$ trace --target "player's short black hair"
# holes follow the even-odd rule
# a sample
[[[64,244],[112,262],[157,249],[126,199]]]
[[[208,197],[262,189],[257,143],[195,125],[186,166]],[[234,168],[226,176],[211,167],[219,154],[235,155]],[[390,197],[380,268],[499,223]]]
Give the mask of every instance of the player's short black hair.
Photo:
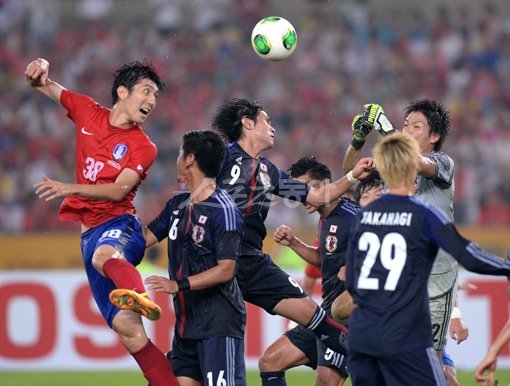
[[[297,178],[304,175],[308,173],[310,177],[314,180],[322,181],[327,178],[327,179],[331,180],[331,172],[329,168],[325,165],[321,163],[313,156],[309,157],[304,157],[300,159],[294,163],[289,167],[288,172],[292,178]]]
[[[209,130],[195,130],[184,133],[182,147],[183,155],[186,156],[193,153],[195,158],[200,169],[206,177],[215,178],[219,175],[225,156],[225,144],[218,134]]]
[[[434,145],[434,150],[439,152],[445,139],[448,136],[451,125],[450,114],[441,103],[435,101],[430,99],[422,99],[410,103],[405,109],[405,118],[412,112],[420,112],[426,116],[430,129],[430,133],[434,133],[439,134],[439,140]]]
[[[364,179],[359,182],[354,193],[354,200],[359,203],[362,195],[366,191],[372,188],[377,187],[384,184],[384,182],[381,178],[380,173],[376,170],[372,170],[368,176]]]
[[[118,96],[117,91],[118,87],[122,86],[126,87],[130,92],[133,87],[143,79],[148,79],[154,82],[158,88],[160,92],[164,90],[165,84],[156,71],[150,62],[133,61],[126,63],[114,72],[114,79],[111,91],[112,102],[114,106],[118,100]]]
[[[242,118],[245,117],[255,120],[259,114],[263,109],[262,105],[257,101],[251,101],[247,99],[239,99],[235,98],[226,102],[217,109],[212,121],[212,128],[220,132],[223,137],[229,142],[237,141],[242,136]]]

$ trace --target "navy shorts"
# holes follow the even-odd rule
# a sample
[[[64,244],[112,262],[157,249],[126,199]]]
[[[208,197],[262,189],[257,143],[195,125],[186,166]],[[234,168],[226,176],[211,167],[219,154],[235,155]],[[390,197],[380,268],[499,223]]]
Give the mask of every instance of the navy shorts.
[[[295,280],[274,263],[269,255],[265,254],[260,255],[244,255],[239,257],[237,262],[238,266],[236,276],[240,288],[245,301],[261,307],[269,313],[274,314],[272,311],[281,300],[289,298],[303,298],[309,296]]]
[[[337,370],[346,379],[348,375],[347,370],[347,358],[343,355],[332,350],[326,347],[323,343],[319,341],[314,333],[305,327],[299,325],[287,331],[283,334],[291,341],[291,343],[305,354],[309,361],[306,365],[315,370],[319,366],[330,367]]]
[[[95,251],[101,245],[111,245],[118,251],[123,254],[127,261],[134,265],[138,265],[143,258],[146,244],[139,218],[133,215],[122,215],[96,227],[89,230],[81,234],[81,246],[82,256],[91,291],[98,307],[103,317],[111,328],[112,321],[120,309],[114,306],[109,299],[109,293],[116,288],[113,281],[102,276],[92,265],[92,258]]]
[[[244,358],[244,342],[243,338],[226,337],[212,337],[200,340],[181,338],[178,334],[174,334],[171,352],[167,354],[172,364],[174,374],[178,377],[181,376],[191,378],[206,385],[221,385],[246,386],[246,372]]]
[[[424,349],[402,352],[397,355],[382,357],[373,356],[351,351],[349,354],[348,365],[349,372],[353,386],[380,385],[409,385],[432,386],[448,386],[445,375],[433,346]]]

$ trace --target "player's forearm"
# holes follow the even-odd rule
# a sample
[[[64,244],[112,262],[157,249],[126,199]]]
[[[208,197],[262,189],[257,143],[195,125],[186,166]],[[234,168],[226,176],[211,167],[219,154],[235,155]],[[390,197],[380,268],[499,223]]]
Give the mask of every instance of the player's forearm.
[[[431,178],[435,176],[436,172],[436,165],[429,157],[421,156],[420,157],[418,162],[417,169],[418,175],[423,176],[427,178]]]
[[[56,103],[61,104],[60,99],[62,92],[65,88],[61,85],[56,82],[49,79],[48,78],[45,85],[32,86],[35,88],[35,89],[56,102]]]
[[[105,184],[97,184],[93,185],[83,184],[70,184],[73,194],[91,199],[97,200],[101,200],[114,201],[119,202],[123,200],[126,195],[131,191],[131,187],[127,185],[123,185],[119,183],[109,183]]]
[[[146,226],[143,227],[143,232],[146,242],[146,248],[148,248],[157,243],[158,243],[158,239],[157,238],[151,230]]]
[[[234,260],[222,260],[219,264],[209,269],[198,274],[193,275],[188,277],[190,284],[190,290],[198,290],[211,287],[230,281],[234,277],[236,264]]]
[[[361,158],[361,150],[359,150],[355,149],[352,145],[349,145],[343,160],[342,167],[343,174],[345,175],[354,168],[356,164]]]
[[[502,349],[510,340],[510,320],[509,320],[502,329],[491,345],[488,351],[488,355],[492,355],[497,356]]]
[[[316,207],[329,204],[340,198],[340,197],[352,187],[353,183],[348,180],[346,176],[345,176],[340,179],[336,181],[326,185],[321,189],[310,190],[306,200],[308,203]]]
[[[304,260],[309,263],[320,268],[321,264],[320,256],[318,248],[305,244],[301,240],[294,236],[293,241],[289,245],[290,248]]]
[[[498,275],[510,277],[510,261],[503,259],[496,255],[490,253],[481,249],[476,243],[470,242],[460,254],[456,255],[451,254],[458,258],[459,262],[468,270],[476,273]],[[449,251],[444,248],[447,252]]]

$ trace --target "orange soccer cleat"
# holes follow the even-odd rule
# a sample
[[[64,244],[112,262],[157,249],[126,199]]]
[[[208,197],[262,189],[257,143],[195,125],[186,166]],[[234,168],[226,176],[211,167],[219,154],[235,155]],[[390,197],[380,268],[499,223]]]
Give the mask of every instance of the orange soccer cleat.
[[[149,299],[147,292],[139,293],[135,291],[126,289],[116,289],[111,291],[109,297],[111,302],[117,307],[123,310],[129,310],[140,314],[151,320],[158,320],[161,315],[161,308],[156,303]]]

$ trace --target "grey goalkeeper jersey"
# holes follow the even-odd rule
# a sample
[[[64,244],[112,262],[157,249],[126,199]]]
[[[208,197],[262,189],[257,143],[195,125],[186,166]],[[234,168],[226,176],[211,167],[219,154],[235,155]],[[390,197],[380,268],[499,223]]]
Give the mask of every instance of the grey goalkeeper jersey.
[[[454,166],[454,162],[447,154],[440,152],[432,152],[428,156],[436,165],[436,175],[430,179],[422,176],[418,176],[416,190],[416,198],[421,201],[441,209],[453,222]],[[457,276],[457,261],[450,255],[440,248],[434,263],[428,285],[429,295],[432,298],[442,295],[451,289],[455,283]]]

